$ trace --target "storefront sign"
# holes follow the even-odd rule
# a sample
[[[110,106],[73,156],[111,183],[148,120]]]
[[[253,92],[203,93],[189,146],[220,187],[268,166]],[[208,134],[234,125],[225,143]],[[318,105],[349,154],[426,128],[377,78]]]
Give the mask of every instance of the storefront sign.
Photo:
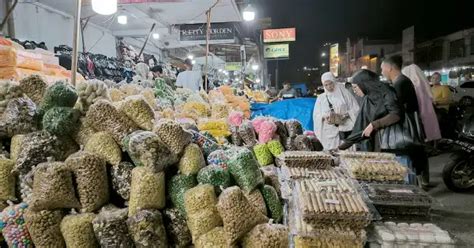
[[[285,42],[296,41],[296,29],[294,28],[284,28],[282,29],[271,29],[263,30],[263,39],[264,43]]]
[[[289,58],[289,44],[287,43],[285,44],[278,44],[268,45],[264,45],[264,58],[267,59],[276,59]]]
[[[332,44],[330,48],[330,70],[335,77],[337,77],[339,73],[339,45],[337,42],[336,44]]]
[[[206,41],[206,24],[186,24],[184,25],[180,25],[180,41]],[[235,28],[234,23],[212,23],[210,33],[210,40],[215,41],[223,41],[227,40],[230,41],[234,41],[235,37]]]
[[[241,71],[242,67],[242,63],[240,62],[227,62],[225,65],[225,70],[228,71]]]

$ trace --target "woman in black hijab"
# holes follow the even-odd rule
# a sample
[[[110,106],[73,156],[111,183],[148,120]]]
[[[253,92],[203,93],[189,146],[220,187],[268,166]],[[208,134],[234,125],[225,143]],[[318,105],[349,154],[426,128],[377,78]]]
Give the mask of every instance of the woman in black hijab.
[[[353,75],[352,82],[355,94],[363,98],[361,109],[357,118],[351,135],[345,140],[343,144],[338,147],[341,151],[349,148],[354,144],[367,140],[369,141],[367,145],[367,151],[380,151],[381,144],[379,140],[375,138],[378,131],[382,129],[395,124],[399,122],[403,113],[398,103],[396,94],[390,86],[380,82],[379,77],[376,73],[368,70],[360,70]]]

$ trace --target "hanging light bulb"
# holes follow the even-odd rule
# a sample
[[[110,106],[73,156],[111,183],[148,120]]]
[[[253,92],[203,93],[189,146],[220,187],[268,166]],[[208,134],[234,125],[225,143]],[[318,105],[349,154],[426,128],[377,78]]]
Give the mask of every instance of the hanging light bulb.
[[[128,17],[125,15],[119,15],[117,18],[117,22],[120,24],[125,25],[128,23]]]
[[[249,4],[244,10],[242,16],[243,14],[243,19],[246,21],[253,21],[255,18],[256,13],[255,12],[254,8]]]
[[[252,70],[257,71],[259,69],[259,65],[257,64],[253,64],[252,66]]]
[[[92,9],[97,13],[101,15],[110,15],[115,13],[116,11],[117,13],[117,0],[92,0]]]
[[[152,35],[153,39],[159,39],[160,37],[159,33],[153,33]]]
[[[260,83],[261,81],[261,79],[257,78],[256,81],[256,83]]]

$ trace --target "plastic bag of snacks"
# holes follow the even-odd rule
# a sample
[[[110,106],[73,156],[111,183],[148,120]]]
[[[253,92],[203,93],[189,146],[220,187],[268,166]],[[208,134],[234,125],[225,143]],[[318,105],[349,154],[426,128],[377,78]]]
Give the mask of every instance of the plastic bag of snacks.
[[[28,96],[36,105],[39,105],[42,99],[47,87],[47,85],[40,76],[36,75],[33,75],[28,77],[21,80],[20,79],[19,85],[24,94]]]
[[[154,122],[154,112],[152,108],[146,101],[142,96],[130,96],[125,99],[122,103],[119,109],[122,112],[126,115],[133,121],[142,129],[150,131],[152,130]]]
[[[198,118],[201,117],[206,117],[210,116],[210,110],[209,105],[201,102],[188,102],[184,104],[183,108],[183,112],[188,113],[192,119],[192,117]]]
[[[284,147],[286,151],[295,151],[296,149],[296,147],[294,143],[295,138],[287,137],[282,137],[282,142]]]
[[[228,105],[224,104],[213,104],[211,108],[212,114],[211,114],[213,118],[226,118],[229,114],[229,109]]]
[[[57,137],[57,140],[54,145],[55,154],[52,156],[54,157],[56,161],[63,161],[72,154],[78,151],[79,151],[80,148],[74,140],[68,136],[65,136]]]
[[[63,218],[61,222],[60,229],[66,245],[66,247],[85,248],[98,248],[99,246],[95,236],[92,224],[92,220],[97,216],[91,213],[85,213],[83,214],[74,214],[68,215]]]
[[[119,143],[128,135],[138,129],[138,126],[125,115],[117,110],[110,102],[103,100],[99,100],[90,107],[86,115],[87,120],[94,129],[98,131],[108,131],[114,138],[117,143]]]
[[[171,200],[174,205],[181,213],[181,214],[186,215],[184,201],[184,195],[186,191],[196,186],[198,184],[194,175],[174,175],[168,183],[167,187],[168,191],[171,196]]]
[[[139,248],[144,247],[149,247],[164,248],[168,247],[166,233],[161,213],[157,210],[140,210],[135,214],[129,217],[127,221],[129,231],[135,243],[135,247]]]
[[[21,200],[27,204],[31,203],[32,193],[34,172],[35,172],[33,168],[31,171],[26,174],[22,174],[18,175],[17,186],[20,192]]]
[[[126,96],[121,90],[115,88],[111,88],[109,91],[109,94],[112,102],[118,102],[123,100]]]
[[[179,163],[179,170],[181,174],[188,175],[195,175],[206,165],[205,160],[200,147],[198,145],[194,144],[190,144],[185,148],[184,153]]]
[[[170,246],[174,245],[176,247],[187,247],[191,243],[192,239],[191,234],[187,226],[186,220],[184,216],[180,213],[178,209],[174,208],[164,210],[163,215],[164,221],[168,236],[169,237],[168,242]]]
[[[188,227],[191,233],[193,242],[194,242],[202,235],[215,228],[215,227],[222,226],[222,220],[214,205],[214,208],[203,209],[193,214],[188,215],[187,220]]]
[[[15,162],[17,162],[16,161],[20,152],[22,148],[22,145],[25,135],[16,135],[12,137],[10,144],[10,159]]]
[[[228,156],[228,152],[224,150],[216,150],[209,154],[207,160],[210,165],[217,165],[223,168],[223,169],[227,169],[228,165],[227,164],[229,158]]]
[[[268,142],[266,146],[273,156],[276,157],[280,155],[280,154],[284,152],[284,148],[280,141],[278,140],[272,140]]]
[[[132,178],[130,190],[129,212],[129,216],[135,215],[139,210],[148,209],[162,209],[166,206],[165,185],[165,176],[164,172],[160,172],[156,173],[151,168],[143,167],[137,167],[132,170]]]
[[[97,210],[109,201],[108,181],[105,160],[98,156],[87,152],[79,152],[72,155],[65,161],[66,165],[73,173],[75,179],[77,191],[82,208],[81,207],[81,212],[92,212]]]
[[[66,247],[64,240],[61,233],[60,226],[63,215],[61,210],[52,211],[46,210],[35,212],[29,209],[25,213],[25,219],[27,227],[32,239],[35,246],[39,248],[42,247]]]
[[[200,236],[195,242],[195,247],[198,248],[216,247],[225,248],[230,247],[228,248],[233,248],[238,247],[234,245],[228,246],[227,241],[226,234],[223,227],[216,227],[210,231]]]
[[[5,240],[9,247],[21,247],[26,248],[33,247],[33,243],[25,223],[24,214],[28,206],[26,203],[21,203],[16,205],[12,205],[4,209],[0,214],[0,230]]]
[[[201,184],[210,184],[214,186],[215,190],[215,192],[220,193],[222,189],[224,189],[231,186],[232,184],[232,180],[230,174],[227,169],[223,169],[223,168],[217,165],[210,165],[200,170],[197,176],[197,181]]]
[[[303,128],[301,124],[298,120],[289,120],[285,122],[285,125],[288,132],[288,137],[292,137],[293,138],[299,135],[303,134]]]
[[[48,157],[52,157],[56,154],[55,147],[55,143],[57,142],[57,138],[51,135],[45,131],[37,132],[26,134],[23,140],[22,144],[22,148],[19,153],[13,172],[16,173],[25,175],[30,171],[32,167],[42,162],[46,162]]]
[[[90,122],[85,118],[80,118],[77,124],[77,126],[75,130],[72,135],[72,136],[76,143],[80,145],[85,146],[88,140],[93,134],[97,132],[92,126]]]
[[[65,136],[71,134],[77,128],[78,122],[80,115],[79,111],[68,107],[52,107],[44,114],[42,122],[43,128],[50,133],[59,136]]]
[[[289,247],[288,227],[277,224],[269,224],[260,224],[256,226],[248,233],[244,237],[242,242],[242,246],[248,248],[263,248],[272,247],[285,248]]]
[[[276,134],[282,138],[283,137],[288,137],[288,132],[286,128],[286,126],[282,121],[278,120],[274,120],[274,122],[277,127],[277,129]]]
[[[8,80],[0,80],[0,114],[2,114],[6,108],[8,104],[12,99],[19,98],[23,96],[23,92],[20,86],[15,82]]]
[[[271,153],[266,144],[258,144],[253,147],[253,150],[260,166],[266,166],[272,164],[274,161],[272,153]]]
[[[134,243],[130,234],[129,233],[127,225],[127,217],[128,209],[107,209],[103,208],[100,212],[93,220],[92,222],[95,235],[101,247],[134,247]]]
[[[225,189],[219,197],[219,200],[217,206],[219,213],[222,218],[226,235],[228,240],[227,244],[229,245],[234,243],[258,224],[264,223],[268,221],[267,217],[251,206],[244,194],[238,187],[235,186]]]
[[[242,146],[243,144],[243,142],[239,134],[239,128],[236,126],[232,126],[231,129],[231,138],[232,144],[233,144],[237,146]]]
[[[75,194],[71,172],[66,167],[64,163],[60,162],[49,162],[40,164],[34,169],[33,190],[32,200],[29,208],[35,211],[74,208],[79,208],[80,206]]]
[[[130,189],[131,185],[132,171],[135,166],[131,163],[127,162],[120,162],[119,164],[110,168],[111,172],[110,171],[111,176],[112,186],[113,190],[125,200],[128,201],[130,197]]]
[[[253,190],[263,183],[263,178],[261,173],[259,169],[258,163],[250,150],[243,148],[231,155],[228,163],[230,172],[233,178],[238,185],[245,191],[249,192]]]
[[[203,209],[210,209],[215,208],[217,201],[216,195],[213,186],[209,184],[202,184],[204,185],[199,185],[186,191],[184,197],[184,201],[186,212],[188,216],[196,213]]]
[[[172,153],[176,154],[180,154],[186,146],[190,143],[192,138],[191,134],[183,130],[183,128],[177,122],[169,120],[160,120],[153,130],[159,137],[169,148]]]
[[[267,210],[264,199],[261,193],[258,189],[256,189],[249,193],[245,193],[245,195],[250,204],[254,207],[254,209],[258,211],[264,215],[267,216]]]
[[[125,149],[128,153],[136,166],[142,166],[146,167],[151,168],[157,172],[163,171],[166,167],[173,164],[179,160],[175,154],[171,153],[167,145],[163,143],[155,133],[148,131],[136,131],[131,134],[124,140],[123,145]]]
[[[234,111],[229,114],[228,121],[230,125],[237,127],[241,125],[243,121],[243,114],[242,112]]]
[[[192,139],[193,143],[197,144],[200,146],[203,151],[203,153],[206,158],[213,152],[219,149],[219,145],[214,141],[206,137],[198,132],[192,131],[191,130],[192,135]]]
[[[310,139],[305,135],[299,135],[295,138],[294,143],[294,145],[297,151],[312,151],[313,149],[313,145]]]
[[[15,164],[14,161],[0,157],[0,201],[14,200],[16,199],[15,194],[15,190],[16,180],[15,176],[11,172]]]
[[[78,97],[74,89],[69,85],[63,82],[56,82],[56,83],[48,87],[45,92],[42,100],[40,105],[40,109],[45,112],[53,107],[74,107]]]
[[[38,130],[39,123],[36,106],[30,99],[26,98],[17,98],[10,101],[7,106],[1,117],[0,124],[0,137],[12,137],[18,134],[26,134]]]
[[[264,178],[265,184],[272,186],[277,192],[279,197],[280,195],[281,197],[281,190],[280,192],[281,186],[280,181],[279,181],[277,169],[275,166],[271,165],[272,166],[261,167],[260,169],[262,172]]]
[[[250,146],[254,146],[257,142],[257,140],[256,135],[251,122],[249,121],[244,121],[240,127],[239,128],[239,134],[245,145]]]
[[[277,128],[273,121],[269,121],[265,120],[267,121],[262,122],[260,126],[260,129],[258,133],[258,138],[260,143],[266,143],[273,139],[274,136],[276,132]]]
[[[273,187],[268,185],[265,185],[260,189],[264,199],[267,207],[269,211],[270,216],[274,221],[278,223],[282,221],[283,215],[283,208],[277,192]]]
[[[107,132],[97,132],[99,133],[92,134],[88,140],[83,150],[87,152],[93,153],[100,156],[105,160],[111,165],[118,165],[122,158],[122,152],[120,147],[115,141],[111,135]]]
[[[81,106],[82,111],[87,111],[89,107],[97,101],[97,100],[102,99],[110,100],[110,96],[109,96],[107,87],[105,83],[99,80],[94,79],[86,81],[79,82],[76,86],[77,92]]]

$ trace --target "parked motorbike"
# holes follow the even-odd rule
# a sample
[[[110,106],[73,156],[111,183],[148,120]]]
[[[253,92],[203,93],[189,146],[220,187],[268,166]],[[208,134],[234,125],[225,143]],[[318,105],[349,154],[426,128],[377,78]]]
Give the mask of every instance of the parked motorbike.
[[[447,188],[455,192],[465,192],[474,188],[474,115],[471,115],[464,123],[461,130],[458,134],[457,138],[453,140],[447,140],[447,143],[450,143],[455,148],[450,158],[450,162],[443,168],[443,180]]]

